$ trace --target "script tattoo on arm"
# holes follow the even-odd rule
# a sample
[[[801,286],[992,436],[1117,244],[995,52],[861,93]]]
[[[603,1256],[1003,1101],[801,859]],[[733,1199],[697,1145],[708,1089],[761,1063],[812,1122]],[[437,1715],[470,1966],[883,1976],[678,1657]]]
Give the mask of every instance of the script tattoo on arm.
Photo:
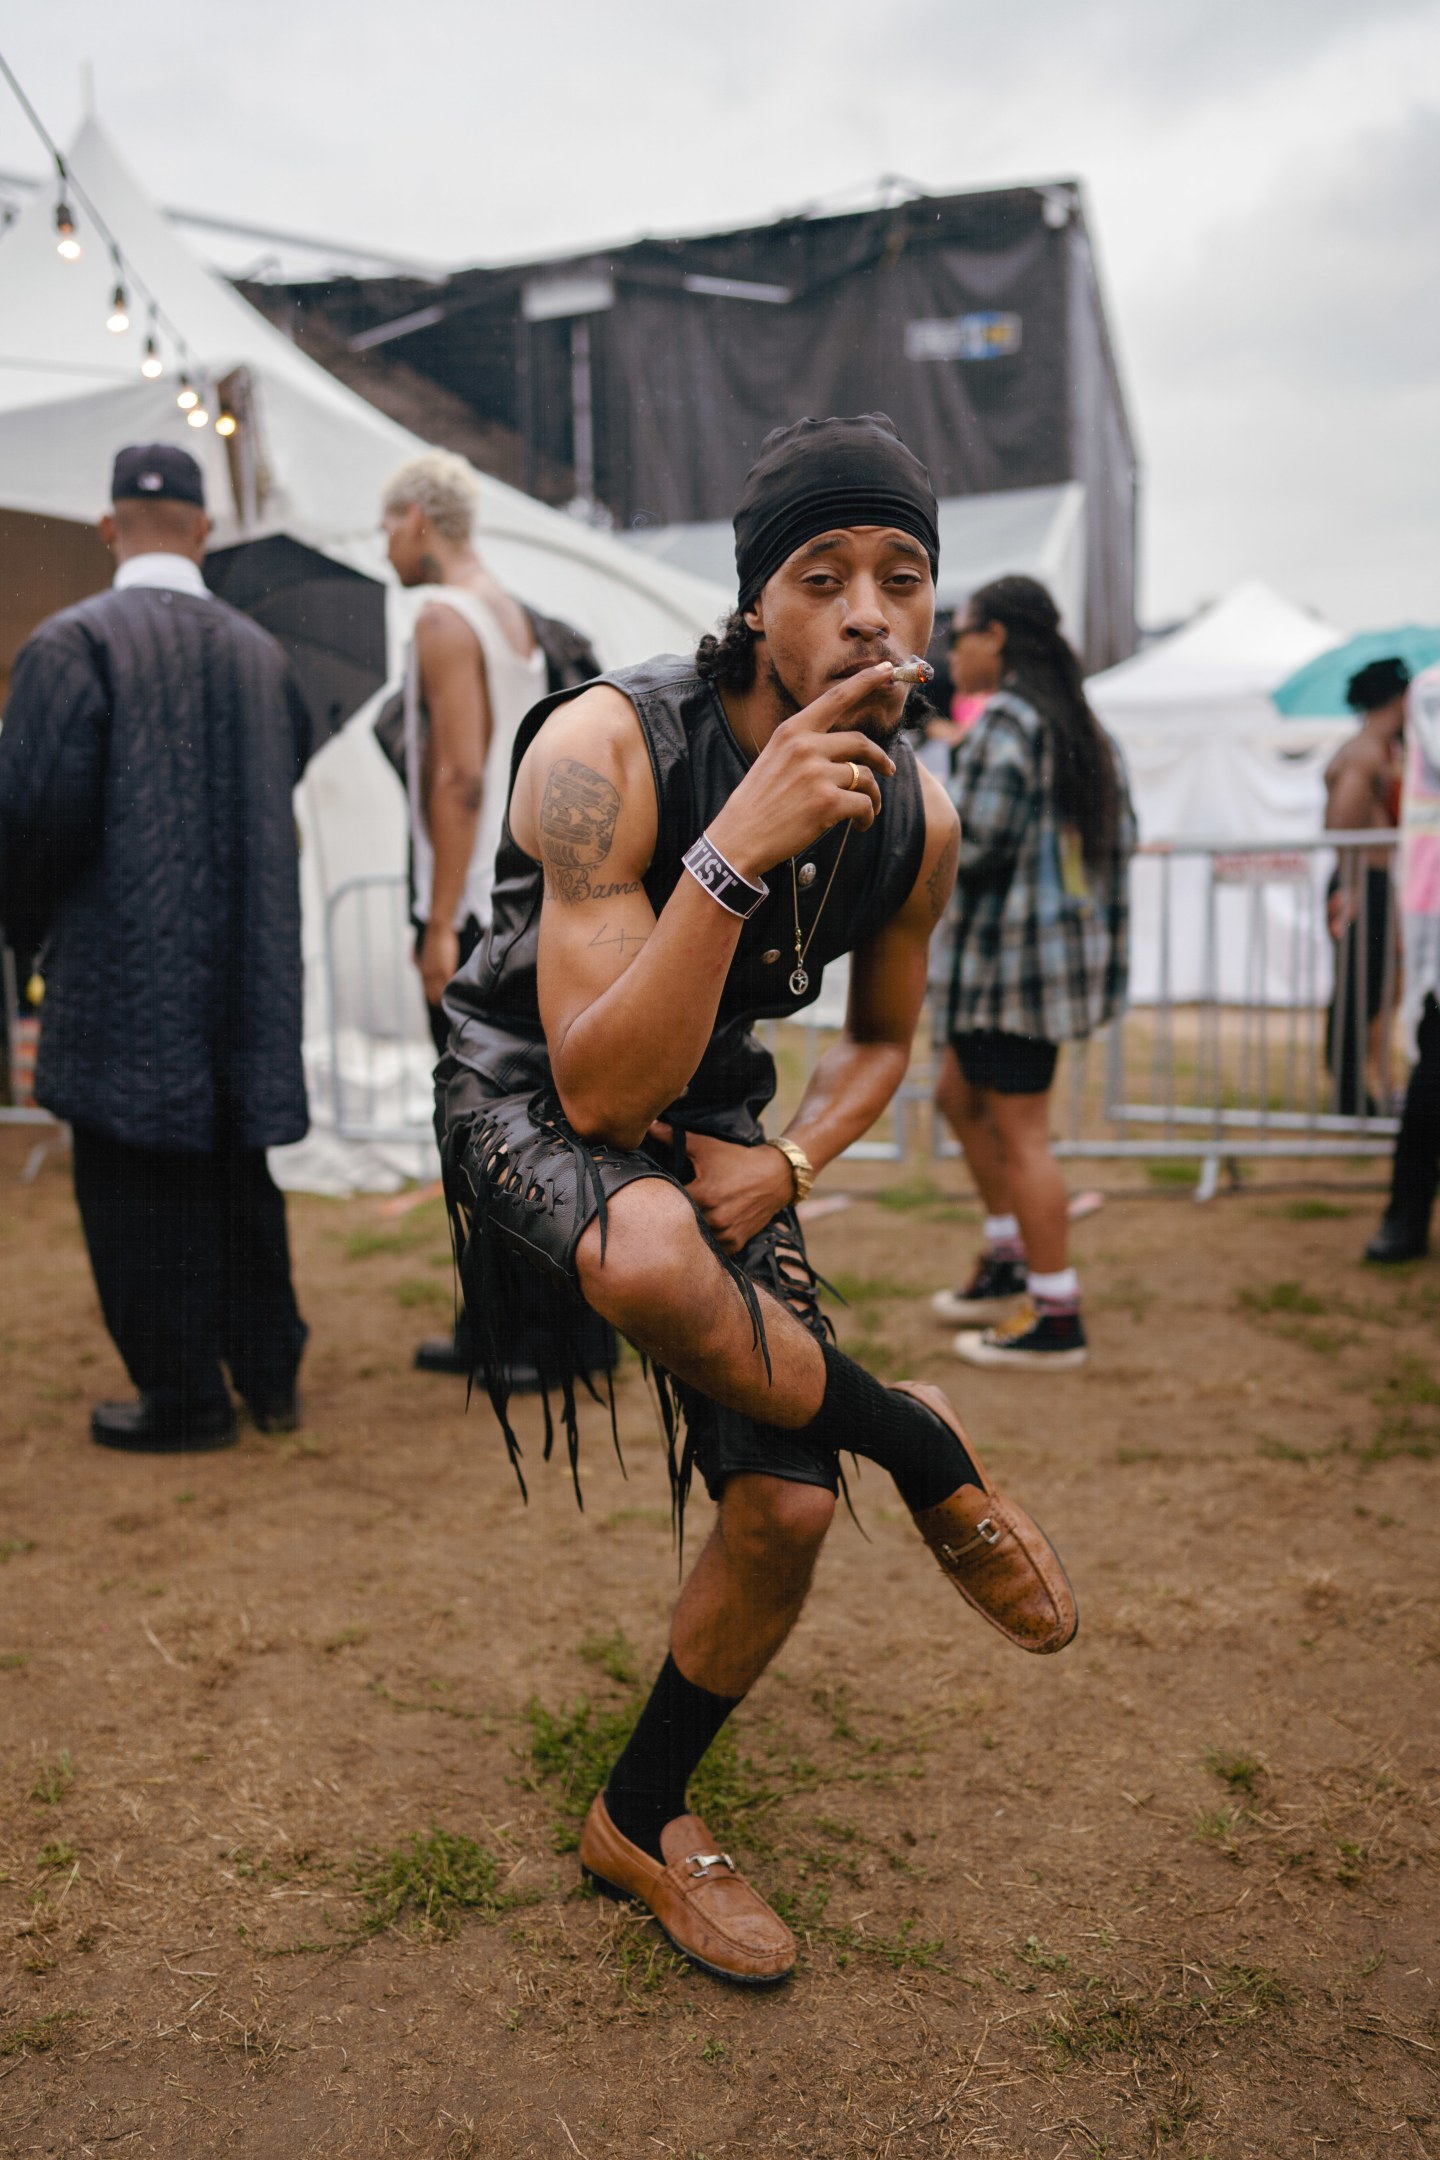
[[[944,912],[953,885],[959,850],[959,831],[957,826],[947,840],[926,881],[926,887],[930,905],[932,926],[938,923]]]
[[[594,874],[606,860],[612,844],[621,802],[619,791],[601,775],[575,759],[558,759],[549,772],[538,819],[548,891],[567,905],[637,890],[635,884],[595,882]]]

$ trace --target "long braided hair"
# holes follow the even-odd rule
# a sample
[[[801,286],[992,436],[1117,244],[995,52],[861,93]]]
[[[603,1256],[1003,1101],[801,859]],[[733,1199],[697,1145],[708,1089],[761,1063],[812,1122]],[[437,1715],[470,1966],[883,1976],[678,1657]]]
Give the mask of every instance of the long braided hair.
[[[1044,718],[1051,732],[1056,809],[1059,822],[1079,830],[1086,863],[1094,872],[1107,874],[1114,860],[1120,805],[1115,761],[1110,743],[1086,699],[1078,658],[1061,632],[1059,611],[1046,587],[1030,577],[1012,573],[994,580],[971,594],[966,612],[979,628],[995,622],[1005,629],[1003,682],[1023,695]]]

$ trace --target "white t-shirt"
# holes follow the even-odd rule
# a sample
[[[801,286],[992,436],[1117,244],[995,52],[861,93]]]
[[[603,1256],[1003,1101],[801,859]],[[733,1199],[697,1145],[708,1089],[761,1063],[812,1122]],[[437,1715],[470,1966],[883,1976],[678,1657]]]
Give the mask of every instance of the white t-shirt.
[[[454,922],[458,930],[471,915],[483,926],[488,924],[494,867],[507,806],[510,765],[516,735],[527,712],[546,693],[547,681],[544,654],[539,648],[524,657],[516,651],[492,610],[476,595],[462,587],[438,586],[426,590],[424,604],[438,602],[453,607],[475,634],[484,657],[491,730],[484,771],[480,812],[469,870]],[[407,787],[413,860],[414,911],[418,921],[429,922],[435,857],[426,821],[421,782],[421,689],[418,653],[413,638],[407,656],[404,709]]]

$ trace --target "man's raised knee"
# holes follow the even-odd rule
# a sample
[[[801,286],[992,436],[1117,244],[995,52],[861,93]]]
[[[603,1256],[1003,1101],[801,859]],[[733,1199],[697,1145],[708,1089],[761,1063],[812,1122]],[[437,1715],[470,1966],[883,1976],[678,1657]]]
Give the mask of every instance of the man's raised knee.
[[[644,1179],[624,1188],[609,1201],[603,1256],[599,1221],[589,1224],[576,1250],[576,1266],[582,1295],[590,1306],[626,1334],[636,1332],[636,1326],[669,1302],[688,1273],[686,1262],[704,1251],[694,1210],[682,1193],[658,1179]]]

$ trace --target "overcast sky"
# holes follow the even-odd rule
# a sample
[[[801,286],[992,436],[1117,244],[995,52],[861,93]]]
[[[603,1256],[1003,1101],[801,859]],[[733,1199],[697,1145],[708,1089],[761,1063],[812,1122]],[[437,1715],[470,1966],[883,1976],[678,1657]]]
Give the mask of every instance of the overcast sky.
[[[456,264],[574,248],[649,231],[724,229],[814,201],[856,206],[891,172],[940,192],[1020,179],[1078,177],[1083,184],[1144,469],[1142,617],[1166,620],[1255,573],[1349,628],[1440,617],[1440,0],[835,0],[738,0],[705,8],[678,0],[533,0],[528,7],[458,0],[249,0],[242,10],[205,0],[68,0],[63,10],[0,0],[0,47],[62,141],[81,117],[80,60],[91,58],[99,113],[142,182],[161,200]],[[0,83],[0,167],[39,171],[35,140]]]

